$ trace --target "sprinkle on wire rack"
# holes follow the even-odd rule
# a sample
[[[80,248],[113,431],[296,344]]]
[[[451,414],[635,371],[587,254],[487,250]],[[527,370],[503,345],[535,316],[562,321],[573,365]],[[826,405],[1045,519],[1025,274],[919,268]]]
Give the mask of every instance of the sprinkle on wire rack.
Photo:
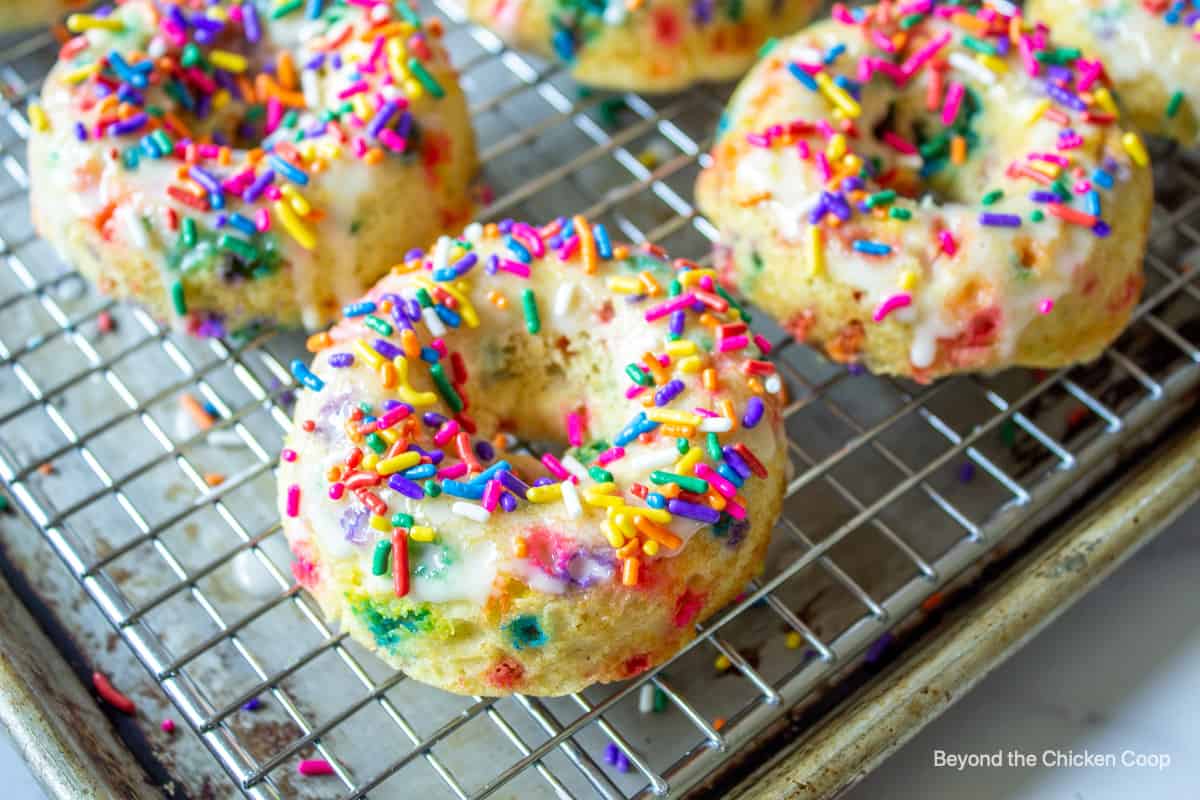
[[[8,398],[0,408],[0,479],[242,791],[252,797],[281,797],[285,775],[302,763],[323,765],[305,786],[328,797],[389,796],[398,779],[441,796],[481,798],[519,786],[536,795],[620,797],[683,793],[745,753],[744,746],[935,593],[947,579],[982,560],[996,542],[1031,520],[1137,432],[1163,417],[1200,381],[1200,288],[1179,254],[1200,248],[1200,163],[1176,153],[1156,214],[1147,286],[1132,332],[1097,365],[1038,376],[964,378],[919,388],[821,364],[780,330],[762,326],[793,397],[787,409],[794,471],[775,542],[786,551],[735,605],[718,613],[675,661],[627,683],[559,698],[469,699],[426,719],[421,704],[438,698],[359,655],[294,584],[275,523],[250,514],[242,496],[270,479],[288,417],[290,339],[265,332],[239,340],[181,341],[143,314],[91,296],[79,302],[59,298],[64,276],[31,234],[4,221],[24,214],[28,178],[21,142],[28,130],[27,108],[55,47],[49,35],[27,37],[0,53],[0,310],[15,320],[0,335],[0,379]],[[633,243],[661,242],[680,255],[702,259],[715,232],[686,199],[722,104],[722,91],[704,88],[661,100],[578,92],[559,70],[508,50],[490,33],[466,24],[459,9],[447,0],[438,7],[462,53],[460,63],[495,194],[482,215],[539,218],[572,206]],[[244,557],[268,577],[269,595],[230,610],[208,594],[207,583]],[[814,575],[843,593],[855,619],[833,630],[791,601],[793,586]],[[261,695],[297,735],[264,753],[235,722],[247,702]],[[207,484],[203,449],[212,431],[233,433],[250,456],[217,487]],[[172,467],[195,492],[195,499],[164,515],[140,498],[139,481]],[[174,434],[155,410],[182,393],[192,394],[215,411],[211,430]],[[872,534],[896,564],[882,585],[864,578],[845,548]],[[61,497],[44,482],[39,466],[77,458],[93,489]],[[309,634],[268,654],[254,634],[258,624],[291,612]],[[171,535],[174,527],[202,516],[222,529],[222,544],[199,554]],[[154,592],[138,597],[115,570],[143,557],[156,558],[164,580]],[[949,532],[934,551],[891,508],[915,503]],[[113,409],[79,421],[69,405],[80,387],[97,381],[111,391]],[[115,426],[135,426],[151,444],[120,460],[105,452],[104,437]],[[125,538],[103,549],[84,537],[82,518],[108,504],[106,523],[126,531]],[[244,672],[244,683],[223,693],[205,680],[206,663],[217,653]],[[197,634],[180,640],[168,636],[159,614],[183,601]],[[785,659],[758,658],[738,632],[743,627],[769,631]],[[317,712],[304,681],[334,681],[339,676],[338,707]],[[636,716],[638,693],[648,681],[662,694],[666,709],[649,719]],[[129,369],[152,355],[171,368],[146,389]],[[100,315],[123,315],[119,345],[91,336]],[[364,763],[355,757],[365,737],[387,743],[384,753]],[[840,508],[825,519],[801,511],[815,496]],[[29,442],[17,433],[33,415],[50,435]],[[989,487],[986,498],[964,501],[963,464],[972,467],[971,492]],[[368,712],[387,718],[390,728],[367,731],[355,720]],[[976,416],[957,414],[953,399],[977,397]],[[675,154],[648,165],[638,152],[650,146]],[[697,667],[719,656],[729,667],[718,676]],[[866,462],[883,478],[874,486],[855,473]],[[864,392],[887,398],[868,413],[859,402]],[[612,745],[627,773],[603,764]],[[459,751],[490,756],[466,765]],[[830,440],[810,435],[817,424],[832,432]],[[728,708],[713,706],[713,697],[737,700]],[[1080,422],[1060,424],[1064,407]],[[455,744],[475,735],[476,749]]]

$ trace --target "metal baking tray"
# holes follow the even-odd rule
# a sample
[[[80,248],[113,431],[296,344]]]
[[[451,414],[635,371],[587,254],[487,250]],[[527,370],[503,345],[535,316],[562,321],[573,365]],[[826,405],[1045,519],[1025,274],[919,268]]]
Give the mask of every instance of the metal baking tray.
[[[149,787],[179,796],[323,797],[627,797],[700,795],[826,796],[853,781],[1154,532],[1196,492],[1196,440],[1183,423],[1200,377],[1200,289],[1195,282],[1200,229],[1200,155],[1156,145],[1156,192],[1145,292],[1128,332],[1093,364],[1050,373],[1016,370],[919,386],[827,363],[758,314],[754,325],[771,340],[789,391],[787,426],[793,472],[765,571],[740,600],[701,626],[699,638],[669,663],[638,679],[555,699],[457,697],[422,686],[385,667],[329,625],[294,583],[275,513],[273,478],[294,387],[285,365],[303,349],[300,334],[266,331],[204,342],[173,334],[140,311],[96,294],[33,233],[28,218],[27,109],[54,57],[57,42],[44,31],[0,40],[0,477],[20,516],[0,516],[4,571],[41,626],[6,621],[0,632],[45,654],[0,674],[0,714],[53,793],[68,797],[81,786],[132,797]],[[716,232],[689,201],[729,87],[704,87],[662,98],[584,90],[555,65],[512,51],[444,0],[429,10],[441,16],[471,104],[481,152],[480,218],[546,220],[567,210],[584,212],[630,242],[653,241],[679,256],[705,261]],[[109,670],[141,706],[134,719],[97,715],[75,679],[93,665]],[[335,775],[304,779],[294,771],[300,758],[327,758]],[[180,408],[185,395],[208,407],[216,423],[203,431]],[[168,736],[157,729],[166,714],[196,734]],[[1131,479],[1134,461],[1149,463],[1145,476]],[[131,651],[143,669],[123,667]],[[638,710],[653,697],[660,710]]]

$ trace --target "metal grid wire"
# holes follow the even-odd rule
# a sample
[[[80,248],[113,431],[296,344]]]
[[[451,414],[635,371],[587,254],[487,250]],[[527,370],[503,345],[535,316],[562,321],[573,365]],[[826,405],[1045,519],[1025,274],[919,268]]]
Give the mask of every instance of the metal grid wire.
[[[1200,294],[1188,256],[1200,243],[1200,158],[1161,151],[1145,293],[1129,331],[1095,364],[1049,374],[1021,371],[914,386],[828,364],[761,319],[792,397],[786,412],[794,472],[765,573],[738,602],[701,627],[700,636],[672,662],[632,682],[597,687],[563,698],[460,698],[420,686],[391,671],[327,624],[293,582],[275,514],[273,476],[293,385],[284,364],[302,348],[295,333],[199,341],[167,332],[143,312],[96,295],[34,235],[28,221],[25,109],[54,57],[54,40],[46,33],[9,45],[0,58],[0,462],[0,476],[23,509],[247,796],[605,797],[684,793],[744,752],[744,745],[801,704],[815,699],[896,622],[912,615],[935,591],[1069,491],[1087,485],[1086,473],[1154,421],[1165,420],[1200,379]],[[716,232],[687,199],[728,89],[708,88],[661,98],[582,92],[559,68],[508,50],[489,32],[467,24],[456,5],[439,6],[471,103],[491,197],[480,217],[548,219],[568,209],[581,211],[633,242],[653,241],[684,257],[704,259]],[[210,405],[218,420],[210,430],[191,427],[177,405],[184,393]],[[295,762],[316,756],[334,764],[336,779],[294,780]],[[668,701],[663,713],[638,714],[636,697],[647,681]],[[630,770],[616,771],[601,756],[611,742],[626,755]],[[260,695],[266,707],[252,715],[242,705]]]

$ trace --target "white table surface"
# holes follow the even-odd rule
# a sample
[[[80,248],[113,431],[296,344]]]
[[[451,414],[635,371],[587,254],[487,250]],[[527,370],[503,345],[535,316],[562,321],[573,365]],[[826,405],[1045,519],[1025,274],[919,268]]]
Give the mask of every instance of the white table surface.
[[[969,798],[973,800],[1193,800],[1200,797],[1200,508],[1196,506],[1110,578],[847,794],[844,800]],[[1164,768],[1113,766],[1056,768],[1040,765],[1046,753],[1111,754],[1120,762],[1123,753],[1168,755],[1171,763]],[[4,735],[0,735],[0,766],[5,800],[39,800],[44,797]],[[1032,756],[1038,766],[957,769],[934,766],[934,753],[938,751],[958,755],[1018,752]]]

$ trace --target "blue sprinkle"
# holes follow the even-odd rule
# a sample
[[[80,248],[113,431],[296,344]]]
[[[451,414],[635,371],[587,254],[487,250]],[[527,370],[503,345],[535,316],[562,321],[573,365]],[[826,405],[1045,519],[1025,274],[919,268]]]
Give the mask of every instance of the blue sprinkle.
[[[273,169],[289,180],[299,185],[306,185],[309,180],[308,175],[279,156],[273,154],[267,157]]]
[[[434,307],[435,312],[440,319],[448,326],[454,328],[460,327],[461,323],[461,316],[455,311],[446,306],[439,304]]]
[[[361,301],[347,305],[343,309],[343,316],[350,317],[362,316],[373,313],[377,310],[377,306],[374,302],[368,301]]]
[[[434,348],[425,346],[420,349],[420,358],[428,363],[435,364],[440,360],[440,354]]]
[[[553,34],[552,43],[555,51],[561,60],[568,62],[573,62],[575,54],[575,46],[571,32],[561,28]]]
[[[253,222],[239,213],[235,212],[229,215],[228,220],[230,225],[246,235],[252,237],[257,234],[257,229]]]
[[[313,391],[321,391],[324,387],[324,382],[312,372],[309,369],[299,358],[292,361],[290,366],[292,375],[302,384]]]
[[[594,239],[596,245],[597,251],[601,258],[607,260],[612,258],[612,250],[611,241],[608,233],[604,225],[600,223],[597,223],[592,226]]]
[[[1099,194],[1094,190],[1090,190],[1085,197],[1085,206],[1087,213],[1097,217],[1101,215],[1101,202]]]
[[[716,471],[723,477],[735,486],[741,488],[744,483],[744,479],[734,470],[728,464],[722,463],[717,466]]]
[[[883,256],[888,255],[892,252],[891,246],[883,243],[860,239],[853,241],[852,246],[855,251],[866,254],[871,255]]]
[[[484,488],[482,485],[476,485],[449,479],[442,481],[441,487],[444,493],[451,496],[469,499],[478,500],[482,499]]]
[[[512,236],[508,234],[505,238],[506,247],[513,253],[518,260],[526,264],[532,263],[532,257],[528,249]]]
[[[646,502],[649,507],[656,509],[662,509],[666,507],[666,499],[662,494],[655,492],[647,493]]]
[[[788,72],[800,82],[808,89],[812,91],[818,91],[818,86],[814,78],[798,64],[791,61],[788,65]]]
[[[404,477],[414,481],[434,477],[437,471],[436,465],[429,463],[416,465],[402,472]]]

